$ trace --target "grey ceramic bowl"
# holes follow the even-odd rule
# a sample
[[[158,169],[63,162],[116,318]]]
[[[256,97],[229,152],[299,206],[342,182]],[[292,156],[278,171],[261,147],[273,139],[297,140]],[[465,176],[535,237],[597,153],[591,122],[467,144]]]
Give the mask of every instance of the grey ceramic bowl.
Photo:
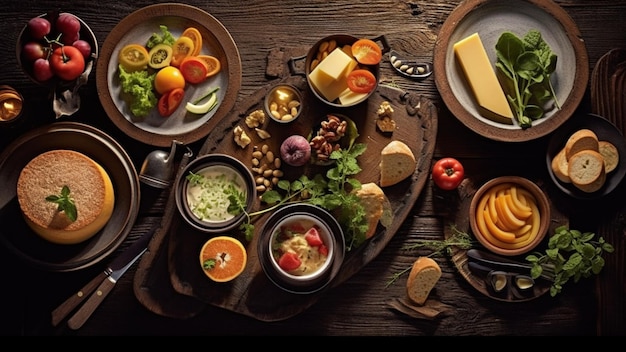
[[[229,204],[227,188],[234,187],[241,196],[246,210],[250,214],[256,198],[256,189],[253,176],[249,169],[240,161],[228,155],[222,154],[206,154],[195,159],[187,165],[176,182],[176,203],[179,211],[185,221],[194,228],[206,233],[222,233],[236,229],[243,221],[246,214],[242,211],[237,214],[231,214],[227,210]]]
[[[305,203],[299,203],[281,207],[270,216],[260,231],[257,250],[260,263],[267,277],[280,288],[293,293],[310,293],[319,291],[328,285],[336,275],[343,262],[345,251],[345,242],[343,232],[340,226],[332,215],[320,207]],[[286,248],[299,254],[301,258],[309,257],[312,259],[302,259],[302,263],[296,270],[285,270],[279,263],[280,257],[287,252]],[[322,251],[320,246],[315,246],[307,243],[303,236],[311,227],[315,227],[327,251],[327,255],[317,256]]]

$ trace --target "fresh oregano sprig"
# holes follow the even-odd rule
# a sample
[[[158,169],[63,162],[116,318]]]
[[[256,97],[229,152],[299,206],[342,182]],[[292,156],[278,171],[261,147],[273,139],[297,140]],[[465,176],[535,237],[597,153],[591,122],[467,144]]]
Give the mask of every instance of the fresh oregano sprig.
[[[310,178],[304,174],[292,182],[285,180],[279,181],[276,188],[263,193],[261,199],[268,207],[252,213],[247,213],[245,209],[245,198],[239,194],[228,194],[231,205],[230,209],[240,208],[240,212],[246,213],[246,219],[239,228],[245,233],[246,240],[252,240],[254,232],[254,226],[251,222],[252,218],[273,210],[282,205],[301,202],[317,205],[329,211],[333,212],[345,233],[347,251],[365,242],[365,234],[368,228],[365,210],[358,196],[351,191],[361,188],[361,182],[353,177],[362,170],[358,163],[357,157],[364,153],[367,145],[360,143],[355,143],[351,147],[334,151],[328,157],[335,162],[334,166],[326,171],[325,175],[317,174]]]
[[[422,248],[428,248],[433,250],[433,252],[427,256],[429,257],[437,254],[441,254],[445,251],[448,255],[452,253],[452,247],[463,249],[471,249],[475,242],[468,233],[458,230],[455,225],[450,225],[453,234],[450,237],[443,240],[417,240],[410,244],[407,244],[402,247],[403,250],[416,250]],[[388,287],[396,281],[403,275],[407,273],[411,270],[412,266],[410,266],[397,273],[394,273],[385,286]]]
[[[45,198],[46,201],[52,202],[58,204],[58,211],[64,212],[70,221],[74,222],[77,218],[77,209],[73,199],[71,198],[70,193],[70,188],[65,184],[62,188],[60,195],[50,195]]]
[[[601,237],[594,241],[595,234],[590,232],[583,232],[576,230],[571,230],[566,226],[561,226],[555,229],[555,234],[549,238],[548,247],[544,252],[535,252],[527,256],[526,260],[532,264],[531,277],[535,279],[541,276],[545,266],[549,266],[554,268],[554,279],[550,291],[552,298],[562,291],[564,285],[572,278],[576,283],[582,278],[587,278],[595,274],[599,274],[605,263],[603,256],[603,252],[612,253],[615,248]]]

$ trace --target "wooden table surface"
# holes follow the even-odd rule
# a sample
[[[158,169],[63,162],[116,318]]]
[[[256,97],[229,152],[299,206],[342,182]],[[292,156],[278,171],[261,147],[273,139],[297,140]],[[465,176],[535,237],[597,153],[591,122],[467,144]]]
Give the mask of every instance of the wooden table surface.
[[[54,328],[50,322],[50,312],[104,268],[107,260],[87,269],[68,273],[43,272],[24,265],[5,249],[0,247],[0,262],[3,268],[3,288],[0,294],[0,335],[407,335],[622,335],[626,333],[623,278],[624,264],[625,191],[622,184],[609,198],[594,202],[567,201],[552,191],[553,201],[565,203],[572,228],[599,233],[616,247],[616,252],[606,257],[606,268],[596,277],[566,284],[563,292],[554,298],[548,295],[523,303],[499,302],[480,293],[461,276],[451,260],[444,255],[434,257],[444,272],[431,296],[449,307],[447,313],[432,320],[414,318],[399,312],[388,305],[391,300],[405,297],[405,275],[387,288],[386,283],[392,275],[405,269],[420,255],[428,255],[431,250],[405,251],[402,246],[418,239],[442,239],[445,223],[451,212],[451,193],[438,190],[429,180],[406,220],[387,246],[376,258],[341,285],[325,293],[312,307],[289,319],[273,322],[265,322],[209,305],[194,317],[183,319],[162,316],[151,311],[138,301],[133,290],[136,265],[121,278],[109,296],[81,329],[74,331],[64,325]],[[306,48],[327,35],[343,33],[361,37],[373,37],[384,34],[392,47],[424,61],[431,61],[439,30],[449,14],[461,2],[450,0],[397,1],[377,0],[364,2],[352,1],[242,0],[186,1],[210,13],[226,27],[237,45],[242,61],[242,86],[237,99],[239,104],[256,91],[281,78],[266,71],[269,54],[279,49]],[[101,45],[117,23],[133,11],[158,2],[140,0],[129,2],[104,1],[92,2],[21,0],[0,12],[1,51],[0,84],[8,84],[18,89],[28,100],[28,116],[20,126],[0,131],[0,147],[4,147],[22,132],[56,121],[47,90],[34,84],[20,71],[15,54],[16,37],[29,18],[54,9],[72,12],[89,24]],[[490,170],[497,173],[522,164],[539,177],[546,176],[544,157],[547,138],[523,143],[500,143],[480,136],[465,127],[448,111],[439,95],[432,76],[424,81],[412,81],[395,74],[387,61],[381,64],[381,81],[432,100],[438,108],[438,136],[433,159],[451,156],[463,161],[469,179]],[[555,2],[566,10],[578,26],[588,52],[590,73],[598,60],[609,50],[626,45],[626,1],[561,0]],[[81,88],[82,106],[79,112],[62,120],[84,122],[108,132],[126,149],[138,170],[145,156],[156,148],[129,138],[114,125],[104,112],[98,97],[94,73],[87,84]],[[142,185],[140,214],[128,238],[110,258],[119,254],[153,224],[158,223],[165,210],[168,192]],[[590,112],[589,88],[578,110]],[[189,146],[197,152],[203,144],[201,140]]]

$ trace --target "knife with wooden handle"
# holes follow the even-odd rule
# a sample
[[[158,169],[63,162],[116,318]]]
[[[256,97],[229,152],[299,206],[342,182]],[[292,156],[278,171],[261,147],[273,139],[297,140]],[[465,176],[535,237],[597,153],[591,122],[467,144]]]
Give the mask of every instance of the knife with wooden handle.
[[[95,310],[111,291],[119,279],[141,256],[146,251],[148,244],[159,225],[155,226],[129,247],[120,255],[110,263],[108,267],[68,299],[52,312],[52,322],[53,326],[57,325],[69,314],[77,307],[84,302],[81,308],[68,321],[68,326],[74,330],[79,329],[93,313]],[[92,294],[87,298],[90,293]]]

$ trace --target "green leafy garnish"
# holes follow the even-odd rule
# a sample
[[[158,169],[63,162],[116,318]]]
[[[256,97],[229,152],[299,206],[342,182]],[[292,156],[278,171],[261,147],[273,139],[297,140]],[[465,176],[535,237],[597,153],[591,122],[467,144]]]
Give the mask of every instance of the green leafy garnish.
[[[137,117],[142,117],[147,116],[152,109],[157,105],[158,100],[153,90],[153,84],[156,74],[149,74],[147,70],[142,70],[129,73],[125,71],[121,65],[119,65],[119,75],[122,92],[125,93],[130,94],[131,98],[130,107],[132,113]]]
[[[146,43],[146,48],[150,49],[157,45],[162,43],[171,46],[175,43],[176,39],[169,31],[167,26],[163,25],[159,26],[161,34],[157,33],[153,33]]]
[[[210,270],[214,268],[216,264],[216,263],[215,259],[208,259],[203,262],[203,269],[206,270]]]
[[[310,178],[304,174],[294,181],[280,180],[277,185],[277,189],[265,191],[260,199],[270,207],[251,213],[246,213],[246,220],[239,228],[244,231],[246,240],[252,241],[255,226],[251,223],[252,218],[273,210],[282,205],[300,202],[310,203],[321,207],[333,213],[342,227],[346,240],[346,249],[349,250],[360,245],[366,240],[365,235],[368,228],[365,210],[358,196],[351,191],[361,188],[361,182],[352,177],[362,171],[356,158],[366,150],[366,145],[357,143],[352,145],[349,149],[336,150],[331,153],[330,159],[335,161],[335,166],[327,170],[325,176],[317,174]],[[245,201],[239,194],[231,194],[229,198],[233,207],[238,207],[245,212]]]
[[[499,38],[495,48],[497,56],[496,66],[506,79],[503,79],[503,88],[513,112],[522,128],[531,127],[532,121],[544,117],[544,105],[553,98],[557,109],[560,109],[550,78],[551,74],[555,71],[557,62],[557,55],[552,52],[549,46],[543,39],[539,30],[532,29],[521,39],[511,32],[503,32]]]
[[[582,278],[587,278],[594,274],[599,274],[605,263],[602,252],[612,253],[615,248],[601,237],[594,241],[595,234],[590,232],[583,233],[577,230],[569,230],[567,226],[561,226],[555,229],[555,234],[549,238],[548,248],[544,253],[536,252],[527,256],[526,260],[532,264],[531,273],[531,278],[537,279],[548,266],[554,273],[554,277],[550,292],[552,298],[562,291],[563,286],[568,282],[571,277],[576,283]]]
[[[73,199],[70,196],[70,190],[68,186],[64,185],[62,188],[60,195],[50,195],[45,198],[46,201],[52,202],[58,204],[58,211],[65,212],[67,218],[73,222],[77,220],[77,209]]]
[[[445,250],[448,255],[452,254],[452,247],[456,247],[462,249],[470,249],[476,243],[469,234],[458,230],[455,225],[451,225],[452,234],[449,238],[442,240],[417,240],[410,244],[404,245],[401,249],[408,250],[415,250],[423,248],[428,248],[434,250],[428,257],[438,254],[442,254]],[[403,275],[407,273],[411,270],[412,266],[409,266],[403,270],[392,275],[386,285],[387,288],[396,281]]]

